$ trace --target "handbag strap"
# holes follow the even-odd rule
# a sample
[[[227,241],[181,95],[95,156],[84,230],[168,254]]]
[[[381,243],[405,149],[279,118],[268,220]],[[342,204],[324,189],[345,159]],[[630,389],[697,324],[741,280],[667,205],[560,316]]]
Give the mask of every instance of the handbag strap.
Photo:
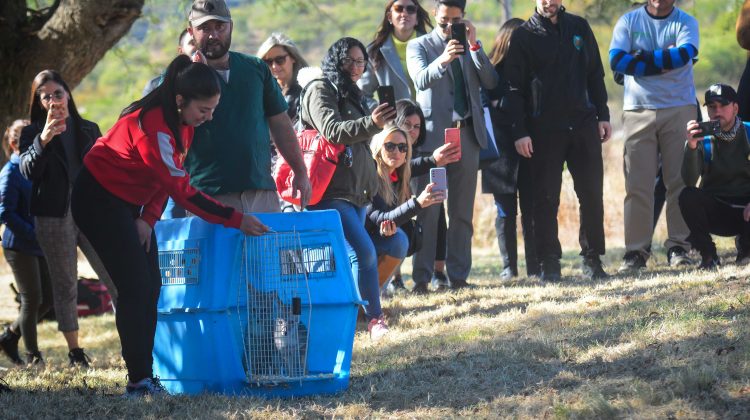
[[[303,100],[309,86],[315,82],[322,81],[331,87],[336,91],[338,99],[338,90],[334,84],[328,79],[324,77],[320,77],[322,78],[317,78],[310,81],[303,87],[300,93],[300,98],[297,104],[297,120],[294,125],[295,131],[301,131],[308,128],[314,128],[309,124],[308,124],[303,120],[302,115],[302,106]],[[339,99],[337,102],[339,112],[341,112],[341,104]]]

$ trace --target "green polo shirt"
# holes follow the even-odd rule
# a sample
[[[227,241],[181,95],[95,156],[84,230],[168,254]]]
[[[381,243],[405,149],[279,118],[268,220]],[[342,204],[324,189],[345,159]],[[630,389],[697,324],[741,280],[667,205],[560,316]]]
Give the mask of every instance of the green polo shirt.
[[[221,98],[211,120],[195,128],[195,134],[184,164],[190,175],[192,185],[205,193],[212,195],[240,192],[246,190],[275,190],[276,186],[271,175],[271,157],[269,128],[267,118],[285,112],[288,106],[267,65],[257,57],[230,51],[229,84],[221,78]]]

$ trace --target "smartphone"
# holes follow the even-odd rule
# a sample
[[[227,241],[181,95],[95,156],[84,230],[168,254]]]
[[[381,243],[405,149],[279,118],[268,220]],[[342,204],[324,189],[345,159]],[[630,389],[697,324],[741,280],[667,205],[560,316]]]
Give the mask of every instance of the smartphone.
[[[379,100],[379,104],[387,103],[390,106],[395,109],[395,95],[393,86],[380,86],[377,88],[377,92]]]
[[[717,135],[720,133],[721,129],[719,120],[709,120],[711,121],[699,122],[698,125],[702,132],[694,137],[699,138],[704,136],[708,136]]]
[[[458,158],[460,159],[461,155],[460,148],[460,128],[445,128],[445,142],[446,144],[450,143],[458,145]]]
[[[447,180],[446,169],[443,167],[439,167],[435,168],[430,168],[430,182],[435,184],[432,189],[432,191],[447,191],[448,187],[447,184]]]
[[[464,50],[462,55],[466,55],[469,49],[466,34],[467,34],[466,25],[463,23],[454,23],[451,27],[451,39],[455,39],[462,45]]]

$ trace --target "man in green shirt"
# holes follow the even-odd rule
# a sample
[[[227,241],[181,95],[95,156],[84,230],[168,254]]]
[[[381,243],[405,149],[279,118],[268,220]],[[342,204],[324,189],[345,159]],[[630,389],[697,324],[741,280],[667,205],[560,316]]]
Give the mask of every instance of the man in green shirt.
[[[294,187],[304,206],[310,197],[311,189],[301,151],[287,113],[287,104],[267,65],[258,58],[229,50],[231,44],[232,24],[230,13],[224,0],[194,0],[190,11],[188,30],[194,39],[199,50],[193,58],[204,62],[216,70],[220,77],[222,86],[221,98],[211,120],[196,128],[194,138],[184,164],[191,176],[191,184],[225,204],[244,212],[280,212],[279,200],[271,173],[271,138],[279,152],[289,163],[294,172]]]
[[[684,219],[690,230],[689,241],[701,254],[702,260],[699,269],[716,269],[720,263],[711,234],[722,236],[739,236],[737,242],[738,247],[737,264],[747,264],[750,260],[750,175],[750,146],[747,129],[738,116],[737,94],[732,87],[722,84],[714,84],[705,92],[705,102],[710,120],[720,122],[720,131],[713,135],[708,135],[695,120],[687,123],[687,140],[683,156],[682,177],[687,186],[679,195],[679,206]],[[700,185],[695,187],[700,176]]]

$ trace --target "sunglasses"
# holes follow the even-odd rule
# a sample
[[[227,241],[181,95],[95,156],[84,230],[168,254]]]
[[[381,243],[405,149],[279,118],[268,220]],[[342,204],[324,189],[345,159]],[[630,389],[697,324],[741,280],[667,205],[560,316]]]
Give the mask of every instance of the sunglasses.
[[[279,66],[280,66],[284,65],[288,57],[288,55],[283,55],[275,57],[264,59],[262,60],[270,67],[274,63]]]
[[[460,23],[461,19],[460,18],[456,18],[446,22],[438,22],[437,25],[442,29],[446,29],[447,27],[456,23]]]
[[[404,6],[396,4],[392,6],[393,11],[397,13],[401,13],[405,11],[409,14],[412,15],[417,13],[417,7],[413,5]]]
[[[64,98],[66,93],[62,90],[57,90],[50,94],[43,94],[39,96],[41,102],[47,103],[51,101],[52,99],[56,100],[60,100]]]
[[[387,152],[394,152],[397,148],[400,153],[407,153],[408,149],[408,145],[405,143],[401,143],[397,144],[388,142],[390,143],[384,143],[383,146]]]

